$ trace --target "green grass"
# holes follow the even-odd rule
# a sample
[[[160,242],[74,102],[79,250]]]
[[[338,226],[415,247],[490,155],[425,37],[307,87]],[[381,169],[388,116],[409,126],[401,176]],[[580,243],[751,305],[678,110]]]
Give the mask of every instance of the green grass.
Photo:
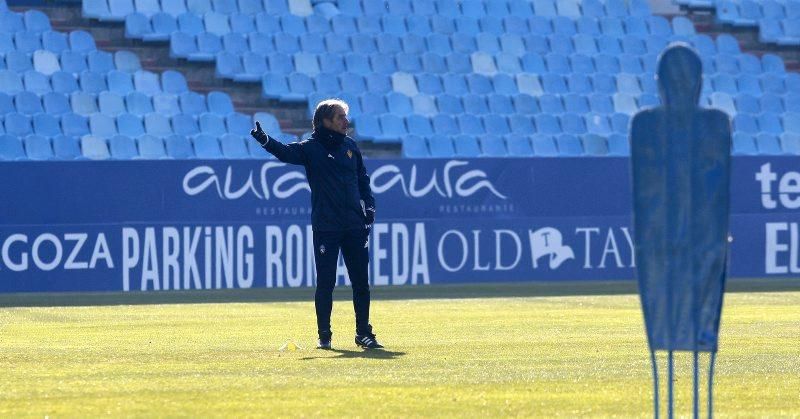
[[[387,351],[361,352],[352,342],[352,309],[346,289],[338,292],[334,312],[334,351],[313,350],[315,325],[311,290],[287,291],[281,301],[157,304],[110,298],[88,306],[62,306],[36,307],[32,299],[13,308],[13,297],[4,297],[0,311],[0,417],[41,416],[61,417],[112,416],[497,416],[647,416],[652,414],[650,367],[637,295],[554,295],[534,286],[510,285],[484,289],[485,299],[476,287],[376,290],[372,321]],[[791,416],[800,413],[800,292],[754,292],[726,294],[715,383],[715,413],[719,416]],[[682,353],[677,358],[677,410],[690,415],[690,358]],[[299,343],[301,350],[281,352],[277,349],[289,339]],[[195,293],[194,300],[220,295]],[[425,295],[461,297],[413,299]]]

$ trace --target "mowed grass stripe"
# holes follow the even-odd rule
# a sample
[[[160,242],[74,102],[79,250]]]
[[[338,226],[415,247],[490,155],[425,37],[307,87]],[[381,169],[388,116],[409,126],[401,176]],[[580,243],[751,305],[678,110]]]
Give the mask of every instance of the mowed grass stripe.
[[[334,311],[334,352],[313,350],[315,328],[313,302],[130,305],[75,307],[16,307],[0,309],[0,413],[1,417],[129,415],[140,416],[500,416],[648,416],[652,413],[650,365],[637,295],[415,299],[375,301],[372,322],[387,351],[363,352],[353,345],[352,306],[345,293],[338,293]],[[716,378],[716,414],[723,416],[792,416],[800,412],[800,309],[800,292],[726,294]],[[690,355],[677,355],[677,408],[683,414],[690,414]],[[281,353],[277,348],[292,339],[303,349]]]

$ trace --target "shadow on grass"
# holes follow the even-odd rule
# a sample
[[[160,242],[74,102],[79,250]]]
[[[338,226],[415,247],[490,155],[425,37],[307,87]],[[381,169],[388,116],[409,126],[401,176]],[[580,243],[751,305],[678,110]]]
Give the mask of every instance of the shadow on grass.
[[[254,289],[157,291],[65,293],[22,293],[0,294],[0,307],[108,306],[121,305],[232,303],[307,302],[314,301],[314,288],[252,288]],[[448,299],[527,297],[614,295],[637,294],[637,282],[630,280],[579,281],[535,281],[411,286],[412,285],[375,287],[371,289],[373,300]],[[726,292],[769,292],[800,291],[800,278],[766,278],[744,279],[728,279]],[[352,297],[350,287],[338,286],[334,295],[336,301],[350,301]]]
[[[383,349],[355,350],[346,350],[334,349],[324,350],[320,349],[319,352],[332,353],[336,353],[337,355],[332,357],[328,356],[317,356],[300,358],[300,360],[331,359],[352,359],[356,358],[377,359],[395,359],[406,354],[405,352],[390,351]]]

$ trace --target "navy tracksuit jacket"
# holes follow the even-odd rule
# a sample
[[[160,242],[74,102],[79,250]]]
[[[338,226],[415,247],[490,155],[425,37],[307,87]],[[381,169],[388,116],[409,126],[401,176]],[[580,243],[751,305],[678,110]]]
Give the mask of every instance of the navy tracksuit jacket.
[[[354,140],[348,137],[321,127],[316,130],[310,139],[285,145],[270,137],[264,148],[282,162],[304,165],[311,190],[312,210],[312,228],[314,233],[315,263],[317,274],[317,284],[315,298],[318,328],[321,335],[329,333],[332,307],[332,295],[335,284],[339,249],[341,249],[352,285],[357,334],[370,333],[369,316],[370,298],[368,280],[368,233],[365,214],[362,206],[374,209],[375,202],[370,189],[370,181],[363,163],[362,156]]]

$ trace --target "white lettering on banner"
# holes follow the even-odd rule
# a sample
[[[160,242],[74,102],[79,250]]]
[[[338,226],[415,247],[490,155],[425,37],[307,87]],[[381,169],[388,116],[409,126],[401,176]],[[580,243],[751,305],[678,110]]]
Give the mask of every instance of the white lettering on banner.
[[[94,240],[94,245],[90,260],[86,255],[82,256],[84,246],[90,237],[88,233],[65,233],[60,237],[52,233],[42,233],[34,238],[29,252],[27,248],[29,241],[28,235],[19,233],[9,235],[3,242],[1,251],[1,262],[0,266],[4,266],[15,272],[27,271],[30,267],[29,260],[33,260],[33,268],[44,271],[51,271],[61,266],[65,270],[79,270],[94,269],[99,261],[104,260],[108,268],[114,267],[104,233],[99,233]]]
[[[789,271],[788,266],[778,264],[779,253],[786,252],[790,250],[786,243],[779,240],[778,233],[788,231],[788,223],[766,223],[765,228],[765,270],[767,274],[785,274]],[[795,236],[796,234],[796,223],[791,223],[795,225]],[[795,252],[800,249],[794,249]]]
[[[446,270],[450,272],[455,272],[461,270],[467,261],[469,254],[467,239],[464,234],[456,230],[447,230],[441,237],[438,244],[437,252],[440,265]],[[457,238],[460,246],[461,261],[454,267],[450,266],[446,261],[444,255],[444,246],[446,238],[452,234]],[[450,245],[450,249],[455,249],[458,247]]]
[[[399,223],[394,223],[391,225],[392,251],[392,285],[403,285],[408,282],[409,272],[409,251],[409,233],[405,224]]]
[[[441,197],[451,198],[471,196],[484,188],[500,199],[508,198],[499,192],[489,180],[486,172],[478,169],[467,170],[460,173],[455,173],[456,168],[469,165],[469,161],[452,160],[445,163],[440,175],[438,170],[433,170],[430,179],[423,185],[417,185],[417,164],[412,164],[408,180],[398,165],[390,164],[382,165],[372,172],[371,183],[373,193],[380,194],[399,184],[405,196],[415,198],[423,198],[433,191]],[[216,191],[219,198],[225,200],[235,200],[249,194],[260,200],[268,200],[273,196],[278,199],[285,199],[303,190],[310,191],[306,175],[298,170],[291,170],[281,175],[270,185],[268,174],[269,169],[286,166],[286,163],[268,162],[261,166],[258,182],[254,178],[252,169],[239,187],[233,187],[234,182],[233,167],[227,166],[222,182],[213,167],[205,165],[193,168],[184,175],[182,186],[184,193],[190,196],[195,196],[211,188]],[[382,181],[387,175],[389,180]]]
[[[442,178],[438,178],[436,169],[432,172],[431,178],[426,185],[421,188],[417,188],[417,164],[412,165],[409,181],[406,181],[398,166],[390,164],[383,165],[375,170],[371,176],[371,186],[374,193],[379,194],[384,192],[399,184],[405,196],[415,198],[427,196],[433,189],[442,197],[452,198],[456,196],[463,197],[471,196],[481,189],[487,189],[498,198],[507,199],[505,195],[499,193],[488,179],[485,171],[476,169],[470,170],[458,175],[455,182],[451,181],[451,172],[453,168],[470,164],[465,161],[453,160],[447,162],[444,166]],[[465,184],[474,179],[481,179],[468,188]],[[391,175],[388,181],[380,183],[384,175]]]
[[[488,261],[485,265],[480,265],[480,237],[481,230],[472,230],[473,236],[473,248],[474,256],[473,271],[488,271],[491,269],[491,265]],[[497,253],[499,256],[499,249],[497,249]]]
[[[549,256],[549,261],[548,265],[550,269],[556,269],[566,261],[575,258],[574,252],[572,248],[563,244],[563,237],[559,230],[551,227],[545,227],[534,231],[528,230],[531,252],[532,264],[534,269],[538,268],[538,260],[542,257]],[[589,251],[587,246],[587,255]]]
[[[374,260],[373,267],[373,282],[376,286],[385,285],[389,285],[389,276],[381,273],[381,262],[387,258],[388,254],[386,249],[382,245],[383,242],[382,235],[388,233],[389,227],[387,223],[375,223],[372,228],[373,240],[373,247],[372,251]]]
[[[89,264],[86,262],[76,262],[75,260],[87,239],[89,234],[83,233],[71,233],[64,235],[65,241],[75,241],[75,244],[70,252],[64,265],[64,269],[87,269]]]
[[[181,229],[171,226],[155,227],[150,226],[141,228],[127,227],[122,228],[122,262],[123,291],[130,291],[133,287],[141,290],[198,289],[245,288],[251,287],[254,279],[253,250],[254,239],[252,229],[248,226],[186,226]],[[198,251],[202,251],[202,275],[198,257]]]
[[[626,265],[622,258],[623,252],[621,252],[613,228],[606,229],[606,235],[599,264],[596,268],[602,269],[606,268],[606,258],[610,255],[614,256],[615,268],[631,267],[635,266],[634,255],[634,249],[630,234],[627,228],[621,227],[622,234],[626,237],[624,243],[628,245],[626,250],[630,257],[629,263]],[[584,247],[585,251],[583,269],[591,269],[595,268],[592,264],[592,234],[601,235],[601,229],[597,227],[579,227],[574,230],[576,235],[582,235],[584,240]]]
[[[20,255],[20,262],[13,262],[9,254],[11,246],[16,242],[20,242],[24,244],[28,243],[27,235],[21,234],[11,234],[4,242],[2,248],[2,254],[3,264],[12,270],[18,272],[28,270],[28,256],[27,252],[22,252]]]
[[[517,233],[512,230],[504,229],[500,229],[498,230],[494,230],[495,236],[495,270],[513,270],[518,264],[522,255],[522,243]],[[515,245],[514,249],[516,255],[513,262],[508,265],[503,265],[501,257],[502,239],[504,235],[511,238]]]
[[[772,171],[770,163],[765,163],[760,167],[760,171],[755,174],[755,179],[760,183],[761,191],[761,203],[764,209],[776,209],[779,201],[781,206],[787,209],[796,209],[800,208],[800,173],[792,171],[787,172],[779,177],[777,173]],[[778,200],[774,198],[772,185],[778,179]]]

